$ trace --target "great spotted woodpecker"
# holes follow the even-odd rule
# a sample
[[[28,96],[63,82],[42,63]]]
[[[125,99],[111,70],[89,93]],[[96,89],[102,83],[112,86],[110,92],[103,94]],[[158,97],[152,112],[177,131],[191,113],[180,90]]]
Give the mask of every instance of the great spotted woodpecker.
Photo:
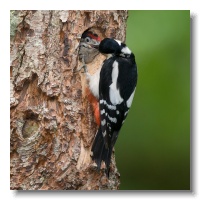
[[[82,35],[79,47],[79,59],[85,63],[86,64],[92,62],[94,59],[99,53],[98,49],[94,48],[100,43],[100,37],[96,34],[91,31],[87,31],[82,34]]]
[[[99,67],[98,73],[97,73],[93,76],[92,76],[87,72],[87,68],[86,64],[87,64],[93,61],[95,57],[99,54],[98,45],[99,45],[101,40],[99,36],[91,31],[90,30],[86,30],[82,35],[79,46],[79,58],[83,65],[76,71],[80,71],[83,67],[87,75],[87,77],[91,83],[94,82],[92,83],[94,84],[89,84],[89,89],[87,86],[85,91],[86,95],[86,96],[91,105],[92,105],[94,114],[95,120],[98,126],[100,126],[100,117],[98,97],[97,94],[93,94],[93,92],[90,92],[95,90],[91,88],[94,88],[99,87],[95,84],[99,84],[95,81],[96,79],[96,75],[98,76],[100,68]]]
[[[107,54],[107,59],[103,61],[103,65],[94,75],[90,75],[87,71],[87,67],[88,66],[84,65],[85,72],[88,80],[89,88],[94,97],[98,100],[100,124],[93,143],[91,151],[92,151],[92,158],[96,163],[99,171],[101,167],[101,162],[104,161],[106,165],[106,173],[108,178],[109,176],[110,164],[111,160],[112,150],[115,144],[120,130],[126,118],[132,103],[136,87],[137,81],[137,67],[134,54],[131,51],[125,44],[117,40],[109,38],[105,38],[98,45],[99,39],[97,43],[92,45],[93,48],[97,48],[101,54]]]

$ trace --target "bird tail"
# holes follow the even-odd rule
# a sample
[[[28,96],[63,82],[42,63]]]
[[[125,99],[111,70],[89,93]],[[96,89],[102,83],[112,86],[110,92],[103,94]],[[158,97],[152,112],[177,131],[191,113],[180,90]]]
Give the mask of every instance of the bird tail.
[[[104,161],[106,165],[106,174],[108,178],[109,176],[109,172],[110,168],[109,167],[111,159],[112,151],[112,146],[109,147],[109,145],[107,146],[106,147],[105,143],[101,129],[102,128],[99,128],[95,137],[92,147],[91,151],[93,152],[92,158],[96,163],[99,171],[101,167],[101,162]]]

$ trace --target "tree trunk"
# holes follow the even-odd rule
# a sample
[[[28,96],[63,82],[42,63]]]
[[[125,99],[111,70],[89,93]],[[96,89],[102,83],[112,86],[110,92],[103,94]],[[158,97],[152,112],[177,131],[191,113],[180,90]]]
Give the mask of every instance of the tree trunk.
[[[10,162],[11,170],[10,186],[12,190],[100,190],[105,189],[114,190],[119,188],[119,174],[116,166],[114,154],[112,158],[109,180],[105,174],[105,165],[102,164],[102,169],[98,173],[95,162],[90,158],[91,147],[97,128],[93,115],[92,107],[88,102],[85,93],[85,87],[86,83],[84,73],[73,73],[81,64],[78,58],[78,52],[79,38],[84,31],[89,28],[94,29],[102,37],[113,37],[123,41],[125,40],[126,21],[127,17],[127,11],[11,11],[11,38],[10,99],[11,148]],[[101,64],[105,58],[100,54],[93,63],[89,64],[89,72],[93,73]]]

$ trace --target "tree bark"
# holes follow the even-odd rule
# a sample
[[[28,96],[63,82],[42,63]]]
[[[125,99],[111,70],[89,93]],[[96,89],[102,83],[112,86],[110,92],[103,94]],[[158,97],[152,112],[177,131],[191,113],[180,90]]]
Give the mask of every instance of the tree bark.
[[[104,172],[106,166],[102,164],[102,168],[99,173],[96,168],[96,164],[92,161],[90,156],[92,143],[97,129],[97,126],[94,120],[92,108],[85,95],[85,89],[86,83],[84,73],[73,73],[81,64],[78,58],[78,52],[79,38],[86,29],[91,28],[95,30],[102,38],[107,37],[114,37],[124,42],[126,27],[127,11],[11,11],[11,50],[10,57],[11,61],[10,76],[10,119],[11,131],[10,148],[11,152],[10,159],[10,186],[12,190],[114,190],[119,188],[119,173],[116,166],[114,155],[113,155],[111,164],[110,177],[108,180]],[[105,58],[100,54],[89,66],[89,72],[93,73],[101,64]]]

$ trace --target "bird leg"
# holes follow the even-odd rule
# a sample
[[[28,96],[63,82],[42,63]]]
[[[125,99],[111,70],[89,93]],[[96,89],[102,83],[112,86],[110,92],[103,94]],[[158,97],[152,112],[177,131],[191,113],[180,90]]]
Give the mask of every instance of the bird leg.
[[[85,73],[87,73],[88,72],[87,67],[86,63],[85,65],[84,54],[82,57],[82,65],[74,72],[78,72],[83,68]]]

